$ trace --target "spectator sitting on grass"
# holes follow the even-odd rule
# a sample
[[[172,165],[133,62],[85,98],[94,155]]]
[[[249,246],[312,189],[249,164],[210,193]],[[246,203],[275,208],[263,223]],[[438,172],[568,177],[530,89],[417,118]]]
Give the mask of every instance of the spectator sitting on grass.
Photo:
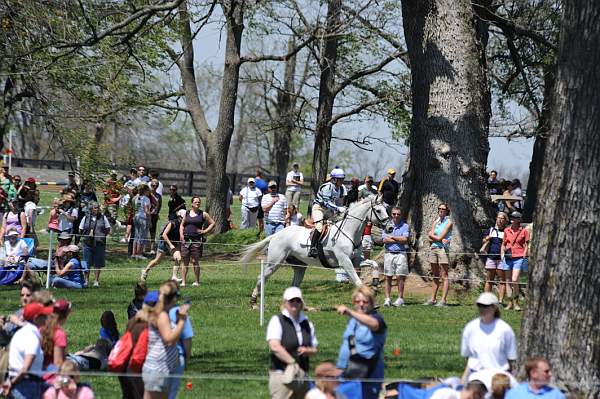
[[[14,229],[10,229],[6,236],[7,239],[4,243],[4,252],[5,258],[3,261],[3,266],[8,267],[14,267],[20,262],[27,258],[29,254],[29,250],[25,242],[19,239],[19,233]]]
[[[144,302],[144,298],[147,293],[147,287],[145,281],[141,281],[136,284],[134,291],[134,297],[132,301],[128,306],[127,311],[128,320],[131,320],[136,314],[140,310],[141,310]]]
[[[103,312],[100,319],[101,327],[99,333],[99,338],[107,340],[111,343],[111,349],[119,339],[120,336],[114,314],[112,311],[108,310]]]
[[[63,263],[66,261],[63,268],[56,263],[55,268],[56,275],[50,277],[51,285],[58,288],[72,288],[79,289],[87,285],[84,274],[84,270],[79,259],[79,248],[75,245],[69,245],[64,249]]]
[[[79,383],[79,369],[75,363],[71,361],[65,361],[59,371],[59,375],[55,380],[53,386],[49,387],[44,393],[42,399],[95,399],[94,393],[90,387],[86,384]]]
[[[111,343],[104,339],[98,339],[94,345],[90,345],[83,350],[67,356],[67,361],[72,361],[78,366],[79,370],[85,371],[90,370],[106,370],[108,361],[108,357],[111,350]]]

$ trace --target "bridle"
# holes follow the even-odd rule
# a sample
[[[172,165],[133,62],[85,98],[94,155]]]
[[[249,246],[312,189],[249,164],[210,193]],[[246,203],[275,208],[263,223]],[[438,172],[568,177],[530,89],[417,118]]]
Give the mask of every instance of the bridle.
[[[389,216],[384,219],[380,218],[374,210],[374,209],[377,204],[375,204],[372,201],[370,204],[370,210],[368,214],[363,218],[359,218],[353,215],[349,214],[347,209],[342,218],[334,239],[336,239],[341,233],[352,243],[354,251],[361,245],[355,243],[354,240],[343,231],[343,226],[347,218],[349,218],[360,221],[361,224],[366,221],[372,221],[372,215],[375,215],[375,217],[380,226],[384,226],[390,219]]]

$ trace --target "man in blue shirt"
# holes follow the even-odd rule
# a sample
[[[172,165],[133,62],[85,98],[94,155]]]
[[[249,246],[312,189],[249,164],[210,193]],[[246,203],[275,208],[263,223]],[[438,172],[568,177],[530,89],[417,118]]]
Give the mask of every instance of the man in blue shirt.
[[[548,385],[551,378],[551,369],[548,361],[544,358],[530,358],[525,363],[525,369],[528,377],[528,381],[523,383],[516,387],[508,391],[505,397],[507,399],[521,399],[534,398],[539,399],[543,398],[548,399],[564,399],[565,395],[559,390]]]
[[[409,236],[409,226],[402,219],[400,207],[393,207],[391,212],[393,227],[391,232],[387,233],[383,231],[382,238],[385,247],[384,264],[384,274],[386,278],[385,291],[386,297],[384,302],[384,306],[404,306],[404,287],[406,278],[409,272],[408,263],[406,254],[408,250]],[[391,289],[393,276],[397,276],[398,296],[397,300],[391,303]]]
[[[168,399],[176,399],[180,383],[180,378],[179,376],[183,374],[185,367],[189,362],[191,356],[192,342],[192,338],[194,334],[190,320],[190,317],[187,317],[179,340],[177,344],[179,355],[179,366],[171,373],[178,377],[171,377]],[[172,327],[174,328],[177,322],[177,317],[179,306],[175,305],[169,311],[169,317]]]

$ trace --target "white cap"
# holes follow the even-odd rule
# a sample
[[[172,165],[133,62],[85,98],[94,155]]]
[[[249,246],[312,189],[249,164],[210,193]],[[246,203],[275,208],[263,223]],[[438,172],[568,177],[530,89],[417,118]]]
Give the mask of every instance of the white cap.
[[[478,298],[475,304],[479,304],[487,306],[492,305],[498,305],[499,301],[497,297],[493,294],[488,292],[483,292]]]
[[[299,298],[302,302],[303,300],[302,293],[299,287],[289,287],[284,291],[283,295],[283,299],[287,301],[289,301],[295,298]]]

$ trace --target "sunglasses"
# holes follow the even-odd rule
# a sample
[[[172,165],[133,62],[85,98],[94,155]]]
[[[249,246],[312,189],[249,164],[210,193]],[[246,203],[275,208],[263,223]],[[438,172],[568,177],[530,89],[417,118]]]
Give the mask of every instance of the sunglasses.
[[[302,300],[299,298],[293,298],[287,301],[290,303],[302,303]]]
[[[448,209],[447,208],[443,208],[439,207],[438,210],[440,210],[447,211]]]
[[[477,307],[482,308],[488,308],[494,306],[492,305],[487,305],[481,304],[477,304]]]
[[[395,216],[401,216],[401,214],[399,213],[393,213],[390,215]]]
[[[369,304],[369,301],[367,300],[354,300],[353,303],[356,304]]]

